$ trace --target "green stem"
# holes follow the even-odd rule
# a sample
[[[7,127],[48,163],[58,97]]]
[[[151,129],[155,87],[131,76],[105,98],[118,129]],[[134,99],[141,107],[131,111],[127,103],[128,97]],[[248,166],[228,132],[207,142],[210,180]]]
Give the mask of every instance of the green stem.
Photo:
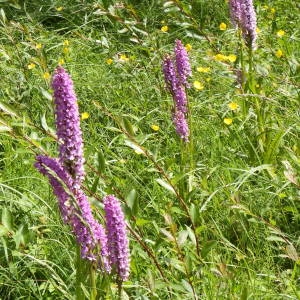
[[[97,295],[96,278],[96,270],[94,264],[91,264],[90,269],[90,281],[91,289],[90,300],[96,300]]]
[[[81,257],[80,248],[81,247],[77,246],[76,265],[76,300],[80,300],[85,299],[85,297],[83,291],[81,287],[82,279],[82,275],[83,263]]]

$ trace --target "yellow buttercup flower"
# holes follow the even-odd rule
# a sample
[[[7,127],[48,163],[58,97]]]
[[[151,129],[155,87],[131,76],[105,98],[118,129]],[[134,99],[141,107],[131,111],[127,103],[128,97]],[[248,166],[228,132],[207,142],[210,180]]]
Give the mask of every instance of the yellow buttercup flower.
[[[231,62],[235,62],[237,58],[237,56],[233,54],[229,54],[231,55],[227,56],[227,59]]]
[[[226,24],[222,22],[219,26],[219,28],[222,32],[223,31],[227,29],[227,25]]]
[[[89,118],[89,113],[87,112],[83,112],[81,115],[81,119],[84,120]]]
[[[63,53],[66,54],[68,54],[70,50],[69,49],[68,47],[64,47],[63,49]]]
[[[285,35],[285,31],[284,30],[281,30],[277,31],[277,37],[281,38],[282,37]]]
[[[227,125],[231,125],[233,122],[234,121],[230,118],[224,118],[223,122]]]
[[[198,67],[196,70],[201,73],[209,73],[211,71],[210,67]]]
[[[65,64],[65,62],[63,58],[61,58],[60,60],[59,58],[58,64],[61,65]]]
[[[35,46],[36,49],[38,50],[42,48],[42,44],[41,43],[37,43]]]
[[[113,59],[110,58],[106,60],[106,62],[109,66],[110,65],[113,63]]]
[[[157,125],[153,124],[150,126],[152,130],[157,131],[159,131],[160,127]]]
[[[257,34],[261,33],[260,27],[259,29],[257,26],[255,30]]]
[[[218,54],[214,56],[215,60],[220,61],[226,61],[227,59],[228,58],[224,55],[222,54]]]
[[[63,7],[57,7],[56,10],[57,11],[59,12],[63,10]]]
[[[129,58],[125,55],[127,54],[121,54],[119,58],[119,59],[121,62],[125,62],[129,61]]]
[[[229,109],[231,109],[233,111],[238,109],[239,107],[239,105],[235,102],[230,102],[228,105]]]
[[[185,45],[185,48],[187,52],[191,51],[192,49],[192,45],[188,43],[188,44]]]
[[[279,49],[275,52],[275,56],[278,58],[281,58],[283,55],[283,51],[280,49]]]
[[[45,72],[43,75],[43,78],[47,80],[50,78],[50,73],[49,72]]]
[[[27,68],[30,70],[36,67],[37,66],[33,63],[31,63],[27,65]]]
[[[169,29],[170,28],[166,25],[165,25],[161,27],[161,31],[163,32],[167,32]]]
[[[199,81],[194,81],[193,85],[196,90],[203,90],[204,89],[204,85]]]
[[[63,46],[67,46],[66,47],[70,45],[68,44],[70,44],[68,40],[64,40],[63,45]]]

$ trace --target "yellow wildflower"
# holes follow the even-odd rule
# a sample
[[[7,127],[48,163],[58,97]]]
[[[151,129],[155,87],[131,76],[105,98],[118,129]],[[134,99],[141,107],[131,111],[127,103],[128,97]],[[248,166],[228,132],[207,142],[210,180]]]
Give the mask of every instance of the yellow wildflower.
[[[28,64],[27,68],[30,70],[36,67],[37,66],[33,63],[29,63],[31,64]]]
[[[169,29],[170,28],[166,25],[165,25],[161,27],[161,31],[163,32],[167,32]]]
[[[281,38],[282,37],[285,35],[285,31],[284,30],[281,30],[277,31],[277,37]]]
[[[57,11],[59,12],[63,10],[63,7],[57,7],[56,10]]]
[[[129,58],[125,55],[127,54],[121,54],[119,58],[119,59],[121,62],[125,62],[129,61]]]
[[[238,109],[239,107],[239,105],[235,102],[230,102],[228,105],[229,109],[231,109],[233,111]]]
[[[50,78],[50,73],[49,72],[45,72],[43,75],[43,78],[47,80]]]
[[[257,34],[261,33],[261,29],[257,27],[256,28],[255,30]]]
[[[67,46],[66,47],[70,45],[70,44],[68,40],[64,40],[63,45],[63,46]]]
[[[113,63],[113,59],[110,58],[106,60],[106,63],[109,65]]]
[[[278,58],[281,58],[283,55],[283,51],[280,49],[279,49],[275,52],[275,56]]]
[[[187,52],[191,51],[192,49],[192,45],[188,43],[188,44],[185,45],[185,48]]]
[[[81,115],[81,119],[84,120],[89,118],[89,113],[87,112],[83,112]]]
[[[231,118],[224,118],[223,122],[227,125],[231,125],[233,121]]]
[[[272,14],[274,14],[276,11],[276,9],[274,8],[272,8],[270,9]]]
[[[61,65],[65,64],[65,62],[63,58],[61,58],[60,60],[59,58],[58,64]]]
[[[38,50],[42,48],[42,44],[41,43],[37,43],[35,46],[36,49]]]
[[[220,61],[226,61],[227,59],[228,58],[224,55],[222,54],[218,54],[214,56],[215,60]]]
[[[231,55],[227,56],[227,59],[231,62],[235,62],[237,58],[237,56],[233,54],[229,54]]]
[[[157,125],[153,124],[150,126],[152,130],[157,131],[161,128]]]
[[[227,25],[226,24],[222,22],[219,26],[219,28],[222,32],[223,31],[227,29]]]
[[[198,67],[196,70],[201,73],[209,73],[211,71],[210,67]]]
[[[204,85],[199,81],[194,81],[193,85],[196,90],[203,90],[204,89]]]
[[[69,49],[68,47],[64,47],[63,49],[63,53],[66,54],[68,54],[70,50]]]

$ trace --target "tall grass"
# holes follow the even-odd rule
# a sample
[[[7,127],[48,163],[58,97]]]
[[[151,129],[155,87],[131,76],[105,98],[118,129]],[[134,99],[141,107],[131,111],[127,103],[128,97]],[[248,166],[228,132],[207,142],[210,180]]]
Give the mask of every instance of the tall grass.
[[[0,68],[1,79],[0,100],[0,201],[1,213],[0,236],[0,299],[72,299],[76,291],[76,247],[68,227],[62,224],[55,198],[45,179],[40,176],[33,167],[35,154],[56,154],[56,148],[52,96],[49,76],[60,61],[72,76],[79,101],[80,113],[87,112],[89,117],[80,121],[84,139],[87,177],[84,186],[97,219],[101,220],[103,213],[102,196],[112,192],[122,200],[130,234],[131,260],[131,276],[123,285],[123,298],[148,299],[299,299],[299,139],[299,42],[297,5],[296,1],[255,1],[259,29],[257,47],[250,57],[245,46],[231,26],[226,4],[218,1],[177,1],[98,1],[52,2],[34,1],[29,3],[5,1],[1,9]],[[164,55],[172,51],[175,38],[193,46],[189,52],[193,74],[188,91],[193,132],[193,168],[182,174],[182,149],[170,117],[172,101],[165,87],[161,66]],[[117,297],[117,287],[98,273],[97,286],[99,298],[113,299]],[[245,75],[248,71],[251,59],[251,83],[237,81],[237,72],[244,69]],[[180,193],[180,182],[192,179],[188,192]],[[90,297],[90,283],[85,281],[82,287],[83,297]],[[220,59],[219,55],[235,55],[236,59]],[[223,22],[227,24],[227,30],[220,30],[219,25]],[[197,71],[199,67],[210,68],[207,72]],[[194,81],[198,81],[205,87],[198,89]],[[161,26],[168,26],[168,32],[161,32]],[[232,101],[238,106],[232,110]]]

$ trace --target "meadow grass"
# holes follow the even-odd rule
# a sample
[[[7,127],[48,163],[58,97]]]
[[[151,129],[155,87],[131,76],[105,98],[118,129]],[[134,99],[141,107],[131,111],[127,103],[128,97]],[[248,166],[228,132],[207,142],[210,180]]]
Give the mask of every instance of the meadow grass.
[[[128,281],[123,283],[122,299],[300,299],[299,238],[300,234],[299,195],[300,178],[299,99],[299,5],[292,0],[255,1],[259,29],[257,47],[253,54],[253,71],[248,69],[250,57],[247,49],[230,23],[226,1],[126,1],[2,1],[0,13],[0,70],[1,78],[0,101],[0,208],[2,217],[0,227],[0,299],[74,299],[76,291],[76,244],[69,228],[62,223],[56,200],[46,180],[33,167],[36,154],[46,153],[57,157],[52,92],[50,88],[51,74],[60,62],[73,78],[81,114],[87,111],[88,117],[81,120],[87,176],[83,185],[97,218],[103,220],[102,196],[113,193],[122,201],[128,224],[131,254],[131,273]],[[165,86],[161,67],[164,56],[173,52],[175,38],[191,45],[189,54],[192,71],[188,92],[191,114],[193,148],[187,151],[176,134],[171,118],[172,100]],[[117,299],[117,285],[98,272],[97,285],[99,299]],[[90,298],[90,284],[88,280],[81,285],[83,297]],[[237,83],[237,72],[243,67],[247,76],[244,84]],[[219,29],[222,22],[228,25],[225,31]],[[232,58],[223,60],[218,53]]]

